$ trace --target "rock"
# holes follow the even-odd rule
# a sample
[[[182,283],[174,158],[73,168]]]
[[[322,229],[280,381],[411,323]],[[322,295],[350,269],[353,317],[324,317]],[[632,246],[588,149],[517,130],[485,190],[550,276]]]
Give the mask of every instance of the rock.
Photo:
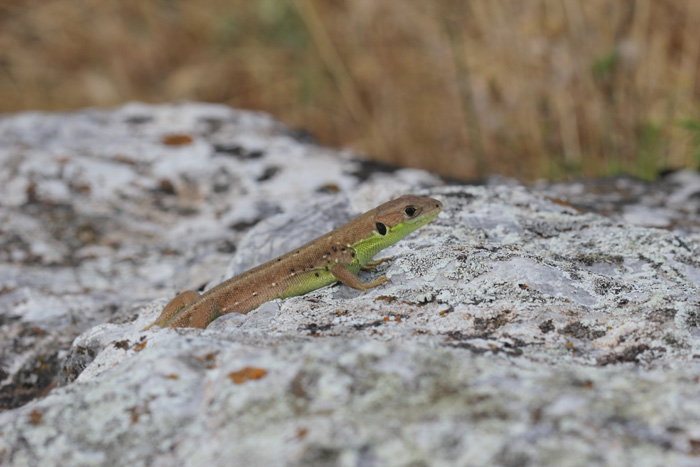
[[[574,465],[607,464],[694,465],[700,455],[700,330],[700,242],[697,217],[682,215],[694,206],[693,172],[674,174],[658,182],[668,190],[641,190],[635,180],[629,183],[639,195],[615,198],[615,189],[596,190],[594,183],[521,185],[505,180],[480,186],[448,186],[433,175],[414,170],[377,170],[347,151],[334,151],[293,139],[295,133],[264,115],[204,104],[150,106],[132,104],[110,111],[84,111],[61,115],[21,114],[0,119],[0,245],[0,330],[4,343],[1,367],[0,464],[132,465],[165,464],[250,465]],[[207,287],[322,234],[383,201],[407,192],[435,196],[446,206],[438,219],[377,256],[394,259],[362,277],[365,281],[385,273],[392,282],[363,294],[343,286],[326,287],[304,296],[270,302],[247,315],[224,315],[205,329],[153,329],[141,333],[178,289]]]
[[[626,223],[651,227],[662,227],[687,235],[697,235],[697,227],[700,223],[700,171],[679,170],[663,174],[657,182],[651,183],[623,176],[600,179],[582,180],[571,183],[557,183],[541,182],[537,184],[537,189],[561,202],[566,202],[586,211],[593,211],[614,219],[622,220]]]

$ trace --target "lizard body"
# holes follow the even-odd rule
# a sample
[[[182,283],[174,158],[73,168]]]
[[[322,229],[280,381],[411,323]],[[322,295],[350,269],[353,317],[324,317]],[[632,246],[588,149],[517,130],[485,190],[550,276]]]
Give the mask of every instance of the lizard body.
[[[155,325],[163,327],[195,327],[204,328],[220,315],[235,312],[244,314],[273,299],[302,295],[329,284],[339,281],[353,288],[364,291],[382,284],[388,280],[384,275],[369,283],[362,282],[356,275],[362,267],[377,265],[370,261],[379,251],[393,244],[432,220],[443,209],[439,200],[411,195],[404,195],[367,212],[344,225],[288,253],[225,281],[200,295],[193,290],[182,292],[166,305],[158,319],[146,329]]]

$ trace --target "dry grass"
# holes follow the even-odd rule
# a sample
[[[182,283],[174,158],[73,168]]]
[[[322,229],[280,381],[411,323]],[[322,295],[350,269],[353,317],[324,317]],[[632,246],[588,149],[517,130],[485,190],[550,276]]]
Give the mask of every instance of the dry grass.
[[[695,0],[533,0],[427,1],[325,0],[201,0],[196,2],[127,0],[4,0],[0,5],[0,110],[8,112],[29,109],[64,109],[95,105],[109,106],[133,99],[156,102],[186,99],[223,102],[236,107],[265,110],[291,125],[309,128],[325,144],[353,147],[380,161],[425,168],[455,177],[470,178],[496,173],[522,178],[601,175],[625,172],[648,178],[665,168],[696,166],[700,161],[700,92],[697,79],[700,63],[700,3]]]

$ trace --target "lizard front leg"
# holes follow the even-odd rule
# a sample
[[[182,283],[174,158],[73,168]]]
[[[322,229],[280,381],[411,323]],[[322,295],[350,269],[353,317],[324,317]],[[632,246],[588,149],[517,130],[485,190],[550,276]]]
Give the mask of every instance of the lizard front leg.
[[[390,280],[385,276],[381,276],[372,282],[368,283],[363,282],[354,274],[344,266],[337,262],[331,269],[331,272],[335,278],[344,284],[355,289],[365,292],[370,289],[381,285]]]

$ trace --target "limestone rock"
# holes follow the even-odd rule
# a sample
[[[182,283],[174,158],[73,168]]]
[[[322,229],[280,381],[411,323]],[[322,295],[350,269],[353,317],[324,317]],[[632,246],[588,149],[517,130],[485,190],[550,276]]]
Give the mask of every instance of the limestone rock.
[[[602,194],[587,184],[542,184],[528,188],[512,182],[470,186],[447,185],[434,176],[415,170],[377,171],[348,152],[334,151],[294,139],[294,132],[263,115],[206,104],[151,105],[132,104],[110,111],[89,110],[60,115],[22,114],[0,119],[0,331],[3,342],[0,369],[0,462],[15,465],[261,465],[695,465],[700,455],[700,246],[697,217],[682,215],[694,209],[694,174],[688,171],[660,181],[671,188],[611,202],[614,190]],[[205,329],[143,329],[178,290],[204,288],[314,238],[387,199],[409,192],[440,198],[445,210],[436,220],[377,256],[393,258],[363,280],[385,273],[392,282],[363,294],[343,286],[326,287],[304,296],[270,302],[247,315],[224,315]]]

